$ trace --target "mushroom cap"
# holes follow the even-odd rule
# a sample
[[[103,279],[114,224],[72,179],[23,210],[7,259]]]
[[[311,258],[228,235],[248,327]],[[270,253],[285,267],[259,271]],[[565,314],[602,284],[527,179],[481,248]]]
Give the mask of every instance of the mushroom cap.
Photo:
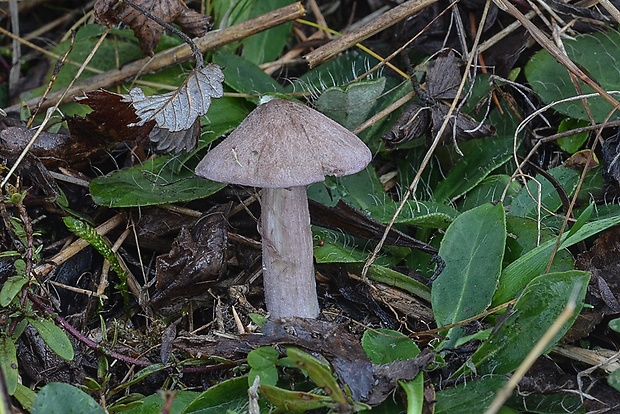
[[[324,180],[327,175],[340,176],[349,175],[360,171],[366,167],[372,158],[371,152],[357,136],[339,124],[317,111],[299,103],[282,99],[273,99],[255,108],[226,139],[206,155],[196,167],[196,174],[215,181],[264,188],[283,188],[306,185]]]

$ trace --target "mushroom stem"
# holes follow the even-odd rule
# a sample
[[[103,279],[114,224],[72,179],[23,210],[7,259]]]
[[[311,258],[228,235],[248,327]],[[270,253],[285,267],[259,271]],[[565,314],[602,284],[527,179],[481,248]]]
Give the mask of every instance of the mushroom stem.
[[[264,188],[261,193],[261,220],[263,273],[266,307],[273,318],[279,318],[295,316],[315,319],[319,313],[313,258],[312,237],[306,190],[305,185],[287,188]]]

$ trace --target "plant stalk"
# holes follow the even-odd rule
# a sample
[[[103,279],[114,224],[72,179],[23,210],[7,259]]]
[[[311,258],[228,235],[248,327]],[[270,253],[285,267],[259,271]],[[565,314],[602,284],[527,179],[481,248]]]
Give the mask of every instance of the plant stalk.
[[[294,317],[316,318],[319,313],[313,258],[312,236],[306,189],[305,185],[288,188],[264,188],[261,193],[261,223],[263,262],[263,273],[266,307],[273,318]]]

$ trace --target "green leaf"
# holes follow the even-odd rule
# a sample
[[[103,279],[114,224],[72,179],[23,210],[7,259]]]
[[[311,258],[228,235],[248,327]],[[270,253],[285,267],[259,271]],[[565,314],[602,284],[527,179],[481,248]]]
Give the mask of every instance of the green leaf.
[[[23,385],[18,383],[16,390],[13,396],[19,403],[23,408],[29,412],[32,412],[32,408],[36,399],[37,395],[34,391],[27,387]]]
[[[248,374],[248,385],[252,385],[256,376],[260,376],[260,384],[276,385],[278,380],[278,373],[275,366],[279,356],[279,352],[272,347],[266,347],[268,346],[255,349],[248,354],[247,359],[248,364],[251,368]]]
[[[375,105],[384,90],[386,79],[382,77],[374,79],[355,82],[343,87],[331,87],[325,90],[315,102],[316,108],[323,113],[350,130],[354,129],[367,119],[369,112]]]
[[[115,69],[129,62],[140,58],[144,55],[131,30],[122,30],[114,29],[96,50],[95,54],[89,64],[90,67],[104,71]],[[78,63],[84,62],[86,58],[93,50],[105,28],[104,26],[96,24],[81,25],[76,34],[75,41],[72,45],[71,39],[67,39],[53,48],[52,52],[62,56],[69,50],[68,60]],[[57,90],[66,87],[78,72],[79,66],[65,63],[57,74],[52,90]],[[86,68],[78,80],[82,80],[96,75]],[[52,65],[44,82],[45,86],[57,69]],[[43,91],[46,87],[41,87],[31,93],[35,96]]]
[[[211,181],[195,176],[193,169],[198,160],[193,163],[188,163],[179,169],[175,162],[175,156],[164,156],[145,161],[142,165],[112,173],[92,180],[89,187],[94,203],[112,208],[125,207],[135,207],[189,201],[210,196],[225,187],[225,184]]]
[[[321,362],[309,354],[296,348],[290,347],[287,350],[287,355],[296,365],[299,368],[306,372],[314,384],[319,387],[337,404],[344,407],[349,404],[343,392],[338,385],[328,365]]]
[[[506,384],[506,378],[498,375],[489,375],[482,378],[467,381],[456,386],[438,391],[435,395],[435,414],[461,414],[484,413],[494,399],[497,393]]]
[[[160,394],[152,394],[140,400],[141,404],[130,409],[122,411],[123,414],[160,414],[164,405],[164,400]],[[193,401],[202,393],[196,392],[179,390],[181,391],[176,391],[172,405],[169,412],[172,413],[180,413]]]
[[[328,396],[319,395],[305,392],[293,391],[287,390],[273,386],[267,385],[259,385],[259,391],[261,398],[265,398],[269,403],[278,409],[272,413],[285,413],[290,414],[303,413],[310,410],[314,410],[324,408],[336,408],[333,400]]]
[[[364,332],[361,342],[363,348],[367,355],[374,364],[384,364],[398,360],[407,360],[413,358],[419,354],[420,350],[416,344],[409,338],[400,332],[388,329],[378,329],[374,330],[368,330]]]
[[[4,381],[9,395],[13,395],[17,389],[19,373],[18,372],[18,362],[15,344],[11,338],[3,336],[0,336],[0,366],[4,375]]]
[[[405,381],[399,380],[398,383],[405,392],[407,399],[407,414],[422,414],[425,399],[424,396],[424,373],[420,372],[412,381]]]
[[[489,173],[508,161],[512,157],[513,145],[512,137],[509,139],[505,137],[489,137],[480,139],[472,140],[459,144],[459,148],[463,152],[464,156],[460,158],[448,173],[446,177],[438,184],[433,194],[434,200],[440,203],[455,199],[466,193],[479,184]]]
[[[228,410],[236,410],[246,406],[248,399],[248,378],[244,376],[221,382],[205,391],[186,407],[184,414],[196,413],[205,414],[219,414],[224,413]]]
[[[557,190],[547,178],[540,175],[534,179],[530,179],[527,184],[521,190],[513,199],[508,210],[510,215],[525,217],[537,217],[540,209],[540,215],[544,217],[550,214],[547,210],[554,212],[563,205]],[[561,166],[549,170],[548,173],[558,181],[569,197],[573,192],[579,179],[579,174],[576,170]]]
[[[562,150],[570,154],[576,153],[586,141],[588,137],[588,132],[583,132],[581,133],[572,135],[562,138],[557,139],[556,142]],[[557,133],[561,133],[578,128],[588,126],[589,122],[582,120],[577,120],[570,118],[565,118],[560,122]]]
[[[620,333],[620,318],[617,318],[610,320],[608,323],[609,328],[616,332]]]
[[[6,307],[12,302],[15,297],[29,281],[27,277],[20,275],[15,276],[11,276],[4,282],[0,291],[0,307]]]
[[[615,370],[608,376],[607,381],[608,385],[614,389],[620,392],[620,370]]]
[[[556,243],[556,239],[552,239],[545,242],[526,253],[506,267],[502,272],[499,281],[499,287],[493,298],[492,306],[496,306],[506,302],[513,298],[533,279],[544,271]],[[590,237],[608,228],[620,223],[620,216],[615,216],[610,218],[599,220],[586,224],[581,228],[569,237],[566,233],[563,235],[560,249],[565,249]]]
[[[339,177],[327,176],[324,182],[316,183],[308,187],[308,197],[327,206],[335,206],[339,200],[343,199],[353,206],[360,209],[365,210],[377,206],[377,200],[382,200],[386,198],[386,194],[376,173],[375,168],[370,166],[355,174],[343,177]]]
[[[486,203],[494,203],[499,201],[502,196],[505,189],[508,188],[504,200],[504,204],[510,204],[510,200],[516,195],[521,187],[516,181],[512,180],[510,176],[501,174],[503,175],[494,175],[486,178],[470,191],[466,195],[462,203],[460,211],[465,211]]]
[[[370,267],[368,274],[368,278],[375,281],[404,290],[424,300],[431,301],[430,290],[427,286],[410,277],[388,267],[375,264]]]
[[[569,58],[586,70],[592,78],[606,91],[620,90],[620,79],[618,72],[620,65],[618,58],[620,54],[620,34],[615,31],[608,31],[575,36],[574,39],[566,39],[563,43]],[[567,70],[560,64],[546,50],[541,50],[534,55],[525,67],[525,74],[531,86],[541,97],[546,104],[578,95],[574,87]],[[570,102],[557,104],[553,108],[557,111],[572,118],[590,121],[581,100],[574,100]],[[609,103],[599,96],[588,99],[588,105],[596,122],[602,123],[612,108]],[[579,81],[582,92],[588,94],[594,92],[590,87]]]
[[[557,232],[540,226],[536,219],[530,218],[512,216],[508,215],[506,218],[507,229],[508,235],[506,245],[506,251],[504,257],[504,265],[507,266],[513,262],[520,259],[521,256],[535,248],[541,244],[550,240],[557,240]],[[568,250],[561,250],[557,252],[551,267],[549,271],[564,271],[574,269],[574,259]]]
[[[249,37],[243,40],[243,50],[242,54],[245,59],[258,65],[266,62],[270,62],[280,57],[288,38],[292,27],[292,23],[285,23]],[[294,0],[262,0],[260,1],[253,1],[252,5],[248,18],[253,18],[292,3]]]
[[[38,394],[33,406],[31,413],[36,414],[102,414],[105,412],[94,399],[84,392],[77,388],[71,385],[63,383],[51,383],[44,386]]]
[[[585,414],[585,408],[580,396],[563,393],[537,394],[526,393],[528,394],[515,393],[512,398],[508,400],[507,404],[520,410],[520,412],[525,412],[539,414]]]
[[[460,214],[457,210],[445,204],[428,201],[422,201],[412,200],[406,202],[395,223],[400,224],[405,224],[418,227],[439,228],[446,228]],[[367,211],[373,218],[386,224],[391,221],[400,203],[398,202],[387,201],[387,202],[368,209]]]
[[[506,228],[504,210],[502,205],[485,204],[463,213],[448,227],[440,246],[439,255],[445,262],[445,268],[433,283],[431,294],[432,309],[439,327],[455,323],[476,315],[487,309],[495,292],[500,274],[506,239]],[[462,335],[461,328],[453,328],[446,334],[452,344]]]
[[[272,78],[264,72],[255,64],[239,56],[224,50],[220,50],[214,55],[213,62],[221,66],[225,76],[225,84],[237,92],[242,93],[265,95],[263,94],[284,93],[284,88]],[[254,102],[258,102],[257,98]]]
[[[555,321],[571,299],[577,300],[575,313],[545,349],[550,349],[564,334],[570,327],[581,310],[589,279],[589,273],[581,271],[570,271],[541,275],[530,282],[519,297],[510,314],[492,333],[488,340],[477,350],[471,358],[471,362],[475,365],[478,374],[486,374],[490,373],[503,374],[511,372],[518,367],[535,345]]]
[[[30,319],[29,317],[28,321],[39,334],[45,343],[49,346],[52,351],[65,360],[72,360],[74,356],[74,350],[72,344],[64,330],[55,325],[53,321],[41,318],[37,319]]]

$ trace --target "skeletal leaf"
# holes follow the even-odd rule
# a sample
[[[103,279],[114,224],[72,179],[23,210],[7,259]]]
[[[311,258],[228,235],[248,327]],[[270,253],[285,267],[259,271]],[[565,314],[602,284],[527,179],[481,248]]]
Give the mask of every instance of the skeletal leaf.
[[[129,126],[141,126],[154,119],[158,127],[173,132],[190,129],[197,118],[207,113],[211,102],[211,98],[218,98],[223,96],[223,85],[224,76],[220,67],[214,64],[209,64],[202,68],[196,69],[188,76],[181,87],[174,91],[160,95],[146,96],[140,88],[133,88],[125,99],[132,103],[140,120]]]

